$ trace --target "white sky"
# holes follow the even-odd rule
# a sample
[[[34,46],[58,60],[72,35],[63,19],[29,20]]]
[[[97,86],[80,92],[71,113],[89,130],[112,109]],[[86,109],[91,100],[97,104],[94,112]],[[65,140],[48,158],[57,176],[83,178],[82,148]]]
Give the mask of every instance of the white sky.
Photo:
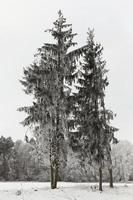
[[[34,59],[33,55],[36,53],[36,49],[42,46],[43,42],[48,42],[49,36],[43,31],[46,29],[52,27],[52,22],[56,20],[58,10],[61,9],[68,22],[73,24],[73,31],[78,33],[77,41],[80,46],[85,44],[86,40],[86,34],[88,27],[94,28],[95,30],[96,40],[104,46],[104,57],[107,62],[107,67],[109,70],[108,76],[110,84],[109,88],[107,90],[107,106],[115,112],[117,113],[117,117],[114,121],[113,124],[119,128],[119,133],[117,133],[118,138],[123,139],[127,139],[133,143],[132,117],[133,115],[133,96],[132,91],[133,81],[132,77],[133,71],[133,14],[132,10],[133,8],[133,0],[84,0],[80,1],[76,0],[20,0],[0,0],[0,134],[13,137],[15,139],[23,139],[27,128],[24,128],[18,123],[23,120],[25,115],[16,111],[18,107],[28,105],[31,98],[24,94],[22,87],[18,80],[23,76],[23,67],[27,66],[32,63]]]

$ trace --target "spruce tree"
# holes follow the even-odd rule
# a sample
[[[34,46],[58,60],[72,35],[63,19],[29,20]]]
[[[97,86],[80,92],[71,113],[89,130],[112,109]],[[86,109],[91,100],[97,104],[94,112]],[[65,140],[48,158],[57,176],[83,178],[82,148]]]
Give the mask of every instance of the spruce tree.
[[[113,112],[110,111],[105,108],[105,88],[109,85],[106,74],[108,72],[105,68],[106,62],[102,60],[102,53],[103,49],[100,44],[95,43],[93,30],[89,30],[88,34],[87,43],[87,47],[84,54],[83,59],[83,63],[80,72],[81,76],[78,80],[79,84],[78,88],[79,92],[78,91],[77,98],[78,110],[75,114],[77,120],[79,125],[79,137],[82,151],[82,155],[84,158],[88,157],[91,163],[91,160],[97,163],[99,167],[99,190],[103,191],[102,190],[102,169],[104,165],[105,157],[107,157],[109,162],[111,166],[111,162],[110,151],[111,151],[110,144],[114,137],[114,133],[117,129],[110,125],[110,121],[114,116]],[[112,169],[111,167],[110,165],[110,169]]]
[[[49,152],[51,172],[51,188],[53,189],[57,187],[58,176],[59,160],[59,155],[61,147],[62,142],[67,132],[67,119],[68,109],[67,104],[68,100],[68,96],[66,91],[68,90],[73,78],[73,73],[76,67],[76,62],[79,56],[83,53],[84,47],[74,50],[70,52],[69,49],[77,44],[72,40],[76,34],[72,34],[72,25],[66,23],[66,19],[65,19],[62,14],[60,10],[58,14],[59,15],[58,19],[54,23],[54,28],[46,30],[52,35],[55,42],[51,44],[46,42],[38,51],[36,62],[29,67],[24,69],[24,75],[23,80],[20,81],[25,88],[25,94],[33,94],[34,100],[33,105],[29,107],[23,107],[18,110],[20,111],[24,111],[29,115],[23,122],[23,126],[34,124],[34,126],[39,126],[41,131],[40,132],[41,136],[46,139],[49,143]]]

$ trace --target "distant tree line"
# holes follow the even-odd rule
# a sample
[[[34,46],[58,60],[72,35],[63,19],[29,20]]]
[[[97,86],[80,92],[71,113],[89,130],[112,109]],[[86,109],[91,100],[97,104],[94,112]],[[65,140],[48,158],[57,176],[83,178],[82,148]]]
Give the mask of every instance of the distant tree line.
[[[46,162],[49,163],[50,171],[51,188],[53,189],[57,187],[58,180],[63,179],[64,175],[62,172],[63,166],[67,165],[74,161],[68,160],[71,148],[71,154],[76,154],[80,159],[80,164],[86,168],[86,163],[90,164],[94,170],[96,165],[99,176],[99,190],[102,190],[103,169],[107,166],[109,174],[110,187],[113,187],[113,178],[111,152],[111,143],[117,143],[117,140],[113,134],[119,129],[111,126],[111,121],[115,117],[114,113],[106,108],[105,101],[105,90],[109,83],[107,76],[106,62],[103,60],[102,55],[103,48],[100,44],[95,42],[94,37],[94,31],[89,29],[87,35],[87,42],[84,46],[75,49],[76,42],[74,42],[74,37],[78,34],[72,33],[72,25],[67,23],[61,11],[59,11],[57,20],[53,24],[53,28],[46,30],[51,34],[53,43],[46,43],[40,48],[38,50],[35,61],[28,67],[24,68],[22,81],[20,81],[24,88],[25,93],[33,96],[33,102],[31,106],[19,108],[19,111],[26,111],[27,116],[22,123],[25,126],[30,126],[34,134],[36,150],[38,153],[37,158],[43,156],[43,162],[42,166],[44,167]],[[87,171],[91,170],[89,167]],[[83,174],[81,172],[81,178]]]
[[[44,160],[46,155],[39,153],[35,147],[35,139],[31,138],[28,143],[20,140],[13,142],[11,137],[6,138],[2,136],[0,138],[0,181],[50,181],[50,168],[49,164],[48,159]],[[98,165],[93,165],[93,163],[89,164],[88,162],[82,163],[82,159],[80,158],[78,153],[73,153],[72,148],[68,148],[70,149],[63,154],[67,154],[67,159],[66,156],[62,156],[62,165],[60,166],[59,173],[60,174],[59,181],[86,182],[97,182],[99,177],[98,172]],[[120,141],[119,144],[112,146],[112,164],[114,175],[114,182],[122,182],[133,181],[133,145],[126,141]],[[107,182],[109,179],[108,168],[106,167],[103,171],[103,181]]]

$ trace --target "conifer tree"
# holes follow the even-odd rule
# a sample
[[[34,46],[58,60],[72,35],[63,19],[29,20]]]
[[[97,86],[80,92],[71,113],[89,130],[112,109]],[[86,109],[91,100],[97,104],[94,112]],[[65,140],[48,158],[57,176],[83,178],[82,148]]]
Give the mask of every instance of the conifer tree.
[[[58,14],[59,15],[58,19],[54,23],[54,28],[46,30],[53,36],[55,43],[45,43],[42,47],[38,49],[37,61],[29,67],[24,69],[24,75],[23,80],[20,81],[25,88],[25,94],[33,94],[34,100],[33,105],[29,107],[23,107],[18,110],[20,111],[24,111],[29,115],[23,122],[24,126],[28,125],[33,124],[40,127],[40,133],[43,138],[49,142],[49,152],[51,171],[51,188],[53,189],[57,187],[58,176],[59,160],[59,155],[61,147],[62,142],[67,132],[67,116],[68,112],[67,101],[67,92],[66,92],[69,88],[68,84],[71,84],[73,77],[73,72],[76,67],[76,61],[86,47],[84,47],[74,50],[70,52],[69,49],[77,44],[72,40],[76,34],[72,34],[72,25],[66,23],[66,19],[65,19],[62,14],[60,10]]]
[[[110,125],[110,120],[112,120],[114,116],[113,113],[105,108],[105,88],[109,85],[106,74],[108,72],[105,68],[106,62],[102,60],[102,51],[103,49],[100,44],[95,43],[93,30],[89,30],[88,34],[87,43],[87,47],[84,54],[83,59],[83,63],[80,71],[81,75],[78,81],[80,86],[76,87],[80,90],[77,95],[78,110],[75,115],[77,119],[79,126],[79,134],[82,150],[82,156],[87,157],[91,160],[97,163],[99,167],[99,190],[102,190],[102,169],[104,165],[105,157],[107,157],[109,162],[111,166],[111,162],[110,151],[111,151],[110,144],[114,137],[114,133],[117,129]],[[111,167],[110,165],[110,169],[112,169]]]

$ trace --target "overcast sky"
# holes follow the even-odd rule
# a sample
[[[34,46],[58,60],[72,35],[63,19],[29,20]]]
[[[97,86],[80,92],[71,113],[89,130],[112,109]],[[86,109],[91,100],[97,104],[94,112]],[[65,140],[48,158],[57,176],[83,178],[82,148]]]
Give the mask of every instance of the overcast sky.
[[[73,31],[78,33],[76,40],[80,46],[85,44],[86,40],[86,34],[88,27],[95,29],[95,40],[101,43],[104,48],[104,57],[107,62],[108,76],[110,84],[109,88],[107,90],[106,103],[108,108],[112,109],[118,115],[112,124],[119,128],[119,132],[115,135],[120,139],[125,139],[130,141],[133,143],[133,87],[133,17],[133,0],[55,0],[0,0],[0,134],[6,136],[10,136],[14,139],[23,139],[27,128],[24,128],[18,123],[24,119],[25,115],[16,111],[18,107],[28,105],[31,99],[22,91],[22,87],[18,80],[23,76],[23,67],[25,67],[32,63],[34,59],[33,55],[36,53],[37,48],[41,47],[44,42],[49,42],[49,37],[47,33],[44,33],[44,30],[52,27],[52,22],[56,20],[58,10],[61,9],[68,22],[73,24]]]

